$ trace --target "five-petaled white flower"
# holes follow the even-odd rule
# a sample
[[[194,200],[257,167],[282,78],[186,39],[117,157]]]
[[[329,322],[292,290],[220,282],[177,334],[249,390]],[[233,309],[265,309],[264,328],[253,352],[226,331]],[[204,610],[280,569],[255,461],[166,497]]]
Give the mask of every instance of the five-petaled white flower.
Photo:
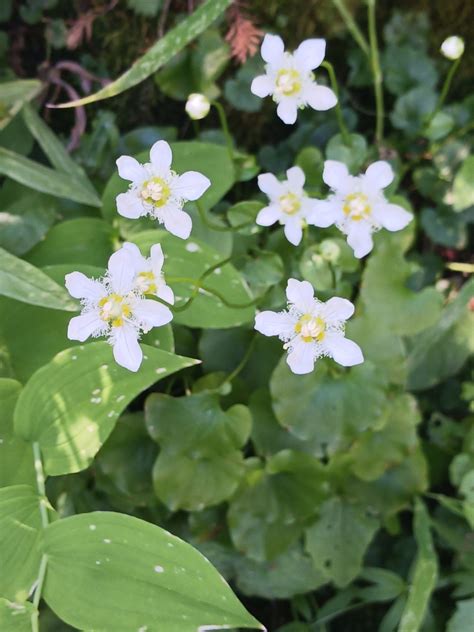
[[[262,226],[269,226],[277,222],[283,225],[286,238],[295,246],[301,242],[302,236],[302,230],[305,225],[312,223],[316,213],[316,200],[309,198],[303,189],[305,181],[305,174],[300,167],[296,166],[286,170],[287,180],[280,181],[271,173],[259,174],[258,179],[258,185],[261,191],[268,196],[270,204],[259,211],[255,222]]]
[[[364,174],[355,177],[350,175],[346,165],[337,161],[327,160],[324,165],[323,180],[334,191],[326,200],[316,202],[317,212],[313,223],[317,226],[326,227],[334,223],[347,237],[347,242],[353,250],[356,258],[361,258],[368,254],[373,248],[372,232],[384,228],[390,231],[398,231],[406,227],[413,218],[412,214],[399,205],[389,203],[384,196],[383,189],[393,181],[394,174],[390,165],[384,161],[378,161],[370,165]]]
[[[328,356],[343,366],[351,366],[362,363],[364,359],[360,347],[354,342],[345,338],[344,331],[345,321],[352,316],[355,307],[347,299],[336,297],[330,299],[325,303],[315,298],[313,288],[309,282],[289,278],[286,290],[288,302],[288,310],[280,312],[264,311],[256,315],[255,329],[266,336],[277,336],[285,343],[284,348],[288,350],[287,363],[294,374],[305,374],[313,371],[315,361],[322,356]]]
[[[125,242],[123,246],[131,256],[133,263],[135,272],[134,289],[140,293],[146,295],[153,295],[165,301],[170,304],[174,304],[174,294],[172,289],[166,284],[162,269],[164,261],[164,255],[160,244],[153,245],[150,250],[150,257],[146,258],[142,255],[138,247],[135,243]]]
[[[168,143],[164,141],[157,141],[150,150],[150,163],[140,164],[135,158],[128,156],[122,156],[116,161],[120,178],[132,181],[128,192],[119,194],[116,199],[118,213],[124,217],[134,219],[148,215],[162,223],[169,232],[185,240],[189,237],[192,227],[191,217],[181,209],[185,201],[199,199],[211,184],[207,177],[197,171],[189,171],[179,175],[171,169],[172,157],[172,151]]]
[[[141,332],[147,333],[150,329],[167,324],[172,320],[173,315],[169,308],[156,301],[145,298],[137,260],[128,247],[123,247],[109,258],[108,269],[104,277],[100,279],[90,279],[80,272],[73,272],[65,276],[66,287],[73,298],[81,299],[82,311],[81,315],[72,318],[69,324],[67,334],[69,339],[83,342],[90,337],[107,336],[109,342],[113,347],[113,355],[118,364],[132,371],[136,372],[140,367],[143,355],[138,340]],[[159,254],[156,250],[151,258],[153,270],[157,270],[158,266],[153,261],[159,258]]]
[[[274,101],[278,104],[277,113],[281,120],[288,125],[296,122],[298,108],[309,106],[316,110],[327,110],[335,106],[338,98],[330,88],[317,84],[312,71],[322,63],[325,53],[326,43],[324,39],[310,39],[303,41],[293,53],[285,52],[284,43],[279,36],[267,34],[264,39],[261,48],[261,56],[266,63],[265,68],[266,74],[254,78],[251,85],[251,92],[257,96],[263,98],[271,95]]]

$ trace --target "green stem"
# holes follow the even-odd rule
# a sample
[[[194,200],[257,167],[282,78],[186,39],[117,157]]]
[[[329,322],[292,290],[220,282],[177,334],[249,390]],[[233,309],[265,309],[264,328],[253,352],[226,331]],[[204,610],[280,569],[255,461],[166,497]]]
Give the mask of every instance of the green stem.
[[[375,16],[376,0],[367,0],[368,4],[368,12],[369,34],[371,66],[374,84],[376,108],[376,128],[375,137],[376,143],[380,146],[383,141],[384,119],[383,79],[379,57]]]
[[[451,84],[452,80],[462,58],[461,56],[452,63],[452,64],[448,72],[443,85],[442,90],[435,107],[429,118],[425,124],[425,129],[429,127],[430,124],[436,115],[441,109],[445,101],[449,91]]]
[[[40,447],[38,442],[34,442],[32,447],[33,451],[34,465],[36,480],[36,484],[39,497],[39,504],[42,528],[44,529],[48,527],[49,523],[48,510],[47,512],[48,501],[46,495],[45,482],[45,478]],[[40,563],[35,591],[34,593],[33,604],[36,611],[32,614],[31,621],[32,632],[39,632],[38,610],[47,567],[47,556],[43,553]]]
[[[226,141],[229,156],[232,162],[234,161],[234,157],[233,140],[229,130],[227,119],[223,106],[217,101],[210,101],[217,111],[219,118],[222,130],[224,134]]]
[[[367,57],[370,56],[369,44],[350,13],[344,3],[344,0],[332,0],[332,1],[342,18],[347,28],[356,42]]]
[[[331,63],[327,61],[323,61],[321,65],[327,70],[331,85],[332,88],[337,98],[337,102],[335,107],[336,115],[340,131],[345,145],[350,147],[351,145],[350,135],[346,125],[343,118],[342,109],[340,105],[339,90],[337,79],[335,74],[334,69]]]
[[[238,365],[229,375],[224,381],[223,384],[228,382],[232,382],[240,373],[246,365],[253,351],[258,336],[254,335],[248,346],[246,351],[241,361]]]

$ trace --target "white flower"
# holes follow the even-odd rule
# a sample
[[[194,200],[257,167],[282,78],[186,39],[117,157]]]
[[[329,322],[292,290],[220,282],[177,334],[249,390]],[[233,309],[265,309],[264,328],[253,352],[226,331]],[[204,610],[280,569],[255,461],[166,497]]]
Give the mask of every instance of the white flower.
[[[209,99],[205,95],[198,93],[193,93],[188,96],[188,98],[185,106],[185,110],[191,119],[195,120],[199,120],[205,118],[208,114],[210,110],[211,105]]]
[[[99,280],[90,279],[80,272],[74,272],[66,275],[65,279],[66,287],[73,298],[81,299],[82,311],[81,315],[72,318],[69,324],[67,334],[69,339],[83,342],[90,337],[107,336],[109,342],[113,347],[113,355],[118,364],[132,371],[136,372],[140,367],[143,355],[138,340],[141,332],[147,333],[151,328],[161,326],[171,322],[173,315],[169,308],[156,301],[146,298],[137,288],[136,261],[128,248],[121,248],[109,258],[107,274]]]
[[[280,312],[264,311],[256,315],[255,329],[266,336],[277,336],[285,343],[283,348],[288,350],[287,362],[293,373],[302,374],[312,372],[316,359],[327,355],[343,366],[351,366],[362,363],[364,359],[360,347],[354,342],[345,338],[344,331],[345,321],[351,317],[354,312],[354,305],[346,299],[337,297],[331,298],[325,303],[315,298],[313,288],[309,282],[289,278],[286,290],[289,310]]]
[[[444,40],[440,48],[441,53],[447,58],[453,61],[458,59],[463,55],[465,47],[464,41],[461,37],[457,36],[450,36]]]
[[[160,244],[156,244],[151,247],[149,258],[143,257],[138,247],[134,244],[126,241],[123,246],[131,256],[135,270],[134,289],[144,295],[149,294],[160,298],[170,304],[174,304],[174,294],[172,289],[166,284],[162,269],[164,258],[163,252]]]
[[[303,41],[293,53],[285,52],[283,40],[278,36],[267,34],[264,39],[261,48],[261,56],[266,63],[265,68],[266,74],[254,78],[251,85],[251,92],[257,96],[263,98],[272,95],[273,100],[278,104],[277,113],[281,120],[287,124],[292,124],[296,122],[298,108],[309,106],[316,110],[327,110],[335,106],[338,98],[330,88],[317,84],[312,71],[320,65],[324,59],[326,43],[324,39],[310,39]]]
[[[116,199],[118,213],[124,217],[134,219],[148,215],[162,223],[169,232],[181,238],[186,239],[190,236],[192,225],[191,217],[181,209],[185,201],[196,200],[203,195],[210,185],[209,179],[202,174],[195,171],[188,171],[181,175],[176,174],[171,168],[172,158],[172,152],[168,143],[164,141],[157,141],[150,150],[150,163],[140,164],[135,158],[128,156],[121,156],[116,162],[120,178],[132,181],[128,192],[119,194]]]
[[[302,230],[305,225],[313,222],[316,210],[315,203],[318,201],[308,197],[304,190],[305,176],[303,171],[300,167],[296,166],[286,170],[287,180],[280,181],[271,173],[262,174],[258,176],[258,185],[261,191],[268,196],[270,203],[257,214],[256,223],[261,226],[269,226],[277,222],[284,226],[284,232],[287,239],[294,245],[298,245],[302,238]]]
[[[347,237],[347,242],[353,250],[356,258],[361,258],[368,254],[373,248],[372,233],[382,228],[392,231],[398,231],[406,227],[413,218],[412,214],[407,211],[399,205],[389,203],[384,196],[383,189],[393,181],[394,174],[390,165],[384,161],[378,161],[370,165],[364,174],[356,177],[350,175],[345,164],[337,161],[327,160],[324,165],[323,180],[334,192],[324,201],[317,201],[317,212],[313,224],[324,227],[334,223]]]

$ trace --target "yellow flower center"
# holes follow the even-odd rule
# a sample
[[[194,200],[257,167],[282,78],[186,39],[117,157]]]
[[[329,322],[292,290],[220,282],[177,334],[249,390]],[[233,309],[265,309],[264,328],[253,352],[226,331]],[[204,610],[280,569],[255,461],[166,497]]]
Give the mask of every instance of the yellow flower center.
[[[302,87],[302,83],[300,73],[293,69],[280,69],[276,77],[276,91],[285,96],[294,96],[300,92]]]
[[[124,325],[124,319],[131,317],[132,312],[131,308],[127,301],[126,297],[113,293],[99,300],[100,313],[100,317],[105,321],[110,323],[112,327],[119,327]]]
[[[170,195],[170,189],[165,180],[159,177],[154,177],[144,183],[140,194],[143,200],[143,201],[156,207],[160,207],[166,204]]]
[[[366,195],[362,193],[352,193],[345,197],[343,208],[343,212],[353,221],[359,221],[367,218],[371,212],[371,208]]]
[[[324,339],[325,335],[326,323],[322,318],[313,316],[309,314],[304,314],[298,321],[295,326],[295,332],[300,335],[304,342],[310,342],[315,341],[320,342]]]
[[[146,272],[142,272],[137,275],[136,281],[136,285],[140,292],[144,294],[154,294],[157,289],[157,285],[155,275],[150,271]]]
[[[281,210],[286,214],[291,215],[296,213],[300,210],[301,206],[301,202],[299,197],[295,194],[290,192],[284,195],[280,196],[279,201]]]

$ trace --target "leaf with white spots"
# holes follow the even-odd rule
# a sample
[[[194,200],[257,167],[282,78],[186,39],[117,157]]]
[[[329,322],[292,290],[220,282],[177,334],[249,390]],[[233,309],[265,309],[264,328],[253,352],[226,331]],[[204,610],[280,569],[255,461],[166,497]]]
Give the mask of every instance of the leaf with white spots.
[[[164,530],[134,517],[108,512],[96,512],[70,517],[48,526],[44,534],[44,548],[49,561],[43,595],[50,608],[66,623],[80,629],[109,630],[116,632],[144,631],[149,632],[192,632],[236,628],[265,629],[243,607],[224,580],[206,558],[188,544]]]
[[[174,314],[174,322],[191,327],[216,328],[226,328],[238,326],[253,320],[256,309],[251,305],[252,296],[242,276],[229,262],[216,268],[202,280],[202,287],[187,308]],[[161,243],[165,256],[164,272],[167,282],[173,289],[177,307],[184,304],[193,293],[195,283],[203,273],[223,260],[223,256],[206,244],[192,237],[186,242],[165,232],[154,230],[137,233],[134,237],[134,241],[144,254],[148,252],[153,243]]]
[[[38,442],[41,448],[46,473],[50,475],[65,474],[80,471],[88,466],[113,429],[120,414],[138,394],[166,376],[197,363],[194,359],[183,357],[142,344],[144,359],[139,372],[133,373],[117,365],[113,359],[111,346],[104,342],[95,342],[62,351],[49,363],[35,373],[27,383],[19,398],[14,417],[15,433],[26,440]]]

